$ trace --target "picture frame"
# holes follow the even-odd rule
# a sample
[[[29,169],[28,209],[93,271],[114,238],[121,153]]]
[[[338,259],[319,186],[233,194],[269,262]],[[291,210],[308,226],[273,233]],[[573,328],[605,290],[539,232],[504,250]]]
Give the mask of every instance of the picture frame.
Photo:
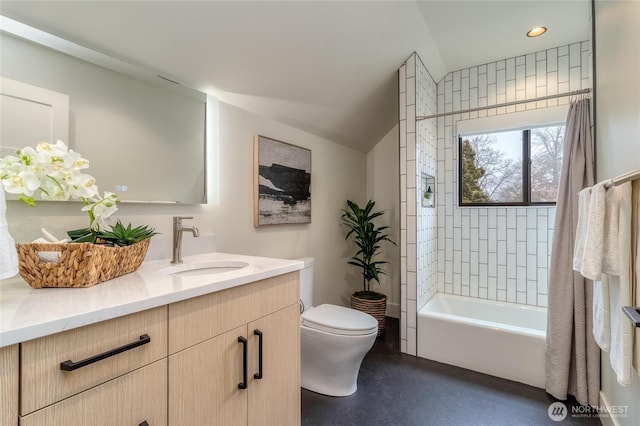
[[[261,135],[255,135],[254,140],[254,227],[269,225],[294,224],[311,223],[311,150]]]

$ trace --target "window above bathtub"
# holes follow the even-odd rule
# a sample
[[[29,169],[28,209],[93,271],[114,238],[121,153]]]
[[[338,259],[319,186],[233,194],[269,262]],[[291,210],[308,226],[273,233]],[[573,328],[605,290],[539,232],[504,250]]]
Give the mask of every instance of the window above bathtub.
[[[458,198],[460,206],[530,206],[555,204],[561,168],[565,128],[563,114],[558,110],[544,112],[530,111],[457,123],[458,139]]]

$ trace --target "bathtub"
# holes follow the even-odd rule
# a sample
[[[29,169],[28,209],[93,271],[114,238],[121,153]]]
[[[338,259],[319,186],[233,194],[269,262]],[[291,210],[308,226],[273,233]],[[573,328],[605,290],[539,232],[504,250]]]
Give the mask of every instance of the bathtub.
[[[542,388],[545,380],[546,309],[511,303],[490,301],[482,299],[438,293],[418,312],[417,325],[417,354],[421,357]]]

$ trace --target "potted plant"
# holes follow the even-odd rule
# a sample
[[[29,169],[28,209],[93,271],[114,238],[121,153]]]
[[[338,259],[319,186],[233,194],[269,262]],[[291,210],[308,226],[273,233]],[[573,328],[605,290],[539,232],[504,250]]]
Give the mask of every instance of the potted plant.
[[[16,155],[10,155],[0,158],[0,178],[4,192],[19,195],[19,200],[34,207],[36,194],[42,199],[65,201],[79,198],[84,204],[82,210],[89,214],[89,228],[67,232],[73,244],[55,240],[46,243],[37,241],[29,244],[16,244],[20,274],[32,287],[87,287],[137,269],[144,258],[149,244],[149,238],[156,234],[153,228],[142,226],[132,228],[130,224],[126,227],[119,221],[114,225],[110,224],[110,218],[117,210],[118,196],[106,191],[102,197],[93,177],[81,171],[89,167],[89,161],[67,147],[65,143],[58,140],[56,144],[40,143],[34,148],[26,147],[16,151]],[[55,254],[51,261],[51,253]]]
[[[423,194],[423,198],[424,198],[422,205],[425,206],[433,206],[433,192],[430,185],[427,189]]]
[[[424,193],[424,198],[431,201],[433,193],[431,189],[431,187],[430,185]]]
[[[389,226],[377,226],[372,220],[383,215],[384,211],[373,212],[375,201],[369,200],[363,209],[355,202],[347,200],[348,209],[342,209],[342,222],[348,229],[345,239],[352,238],[358,249],[354,256],[349,259],[348,263],[361,269],[363,280],[363,290],[354,292],[351,297],[351,307],[374,316],[378,321],[378,336],[382,335],[384,331],[384,326],[387,298],[384,294],[371,290],[371,280],[379,281],[379,276],[386,273],[381,267],[386,261],[375,259],[380,252],[382,242],[386,241],[395,244],[386,232]]]

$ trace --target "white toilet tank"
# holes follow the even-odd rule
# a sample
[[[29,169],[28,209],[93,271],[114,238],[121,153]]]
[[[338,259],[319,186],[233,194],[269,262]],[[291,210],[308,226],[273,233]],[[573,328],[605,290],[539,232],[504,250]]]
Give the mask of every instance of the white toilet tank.
[[[302,305],[301,310],[305,310],[313,306],[313,268],[314,258],[302,258],[297,260],[304,261],[304,267],[300,271],[300,297]]]

